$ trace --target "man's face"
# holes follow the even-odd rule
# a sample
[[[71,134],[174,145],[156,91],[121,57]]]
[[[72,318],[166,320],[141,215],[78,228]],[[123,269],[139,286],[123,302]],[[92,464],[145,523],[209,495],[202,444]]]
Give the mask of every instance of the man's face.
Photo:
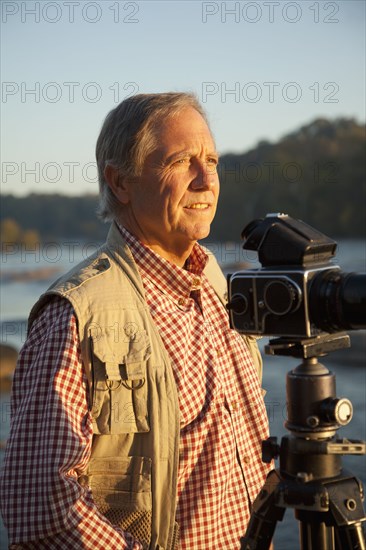
[[[140,240],[168,259],[190,252],[193,245],[197,240],[205,237],[209,234],[210,226],[215,214],[219,191],[219,182],[217,172],[218,157],[210,131],[202,116],[194,108],[187,108],[177,115],[168,118],[158,127],[156,135],[157,148],[146,158],[141,177],[132,182],[128,182],[128,200],[125,224]]]

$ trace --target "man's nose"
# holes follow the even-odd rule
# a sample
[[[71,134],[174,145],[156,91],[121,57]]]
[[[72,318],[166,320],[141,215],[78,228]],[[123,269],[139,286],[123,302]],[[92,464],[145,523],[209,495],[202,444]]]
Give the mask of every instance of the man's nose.
[[[194,176],[191,182],[192,189],[211,188],[215,186],[217,179],[217,174],[216,167],[209,163],[205,162],[197,161],[195,168]]]

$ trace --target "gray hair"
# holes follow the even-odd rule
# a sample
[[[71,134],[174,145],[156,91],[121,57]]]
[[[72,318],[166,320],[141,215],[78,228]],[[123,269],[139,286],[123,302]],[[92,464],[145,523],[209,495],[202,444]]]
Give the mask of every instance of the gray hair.
[[[140,94],[129,97],[123,101],[107,115],[100,132],[96,146],[96,154],[99,182],[99,204],[97,212],[99,217],[104,221],[110,221],[121,218],[121,205],[110,188],[105,178],[104,173],[106,166],[110,165],[119,170],[121,177],[137,177],[141,174],[146,157],[156,148],[156,126],[163,120],[180,112],[187,107],[191,107],[198,111],[208,124],[207,117],[196,96],[191,93],[173,93],[145,94]]]

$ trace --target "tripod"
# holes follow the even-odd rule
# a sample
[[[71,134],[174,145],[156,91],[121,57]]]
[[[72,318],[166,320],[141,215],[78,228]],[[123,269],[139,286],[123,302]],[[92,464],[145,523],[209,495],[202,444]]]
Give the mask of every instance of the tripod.
[[[293,508],[299,524],[301,550],[366,550],[365,538],[362,525],[366,520],[363,504],[363,489],[359,479],[342,469],[342,455],[353,454],[366,454],[366,444],[361,441],[333,438],[338,428],[349,423],[352,417],[352,403],[345,398],[337,399],[335,392],[335,376],[316,358],[334,350],[349,347],[349,336],[343,332],[299,340],[281,338],[270,341],[266,349],[266,354],[299,357],[304,360],[297,368],[287,373],[286,393],[288,419],[284,425],[291,435],[283,437],[279,446],[276,437],[271,437],[262,443],[262,460],[269,463],[274,458],[280,457],[280,468],[270,472],[264,485],[254,503],[251,518],[245,536],[241,538],[241,550],[268,550],[278,521],[282,520],[287,508]]]

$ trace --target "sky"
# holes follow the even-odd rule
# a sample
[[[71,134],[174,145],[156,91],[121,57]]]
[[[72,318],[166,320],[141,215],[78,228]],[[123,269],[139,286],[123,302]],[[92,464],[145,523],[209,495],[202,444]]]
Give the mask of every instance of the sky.
[[[246,151],[262,140],[274,141],[318,117],[346,117],[365,122],[365,4],[364,0],[318,1],[203,1],[78,1],[1,1],[1,192],[24,196],[31,192],[73,195],[98,192],[94,152],[97,137],[106,114],[130,94],[171,91],[195,92],[207,112],[220,154]]]

